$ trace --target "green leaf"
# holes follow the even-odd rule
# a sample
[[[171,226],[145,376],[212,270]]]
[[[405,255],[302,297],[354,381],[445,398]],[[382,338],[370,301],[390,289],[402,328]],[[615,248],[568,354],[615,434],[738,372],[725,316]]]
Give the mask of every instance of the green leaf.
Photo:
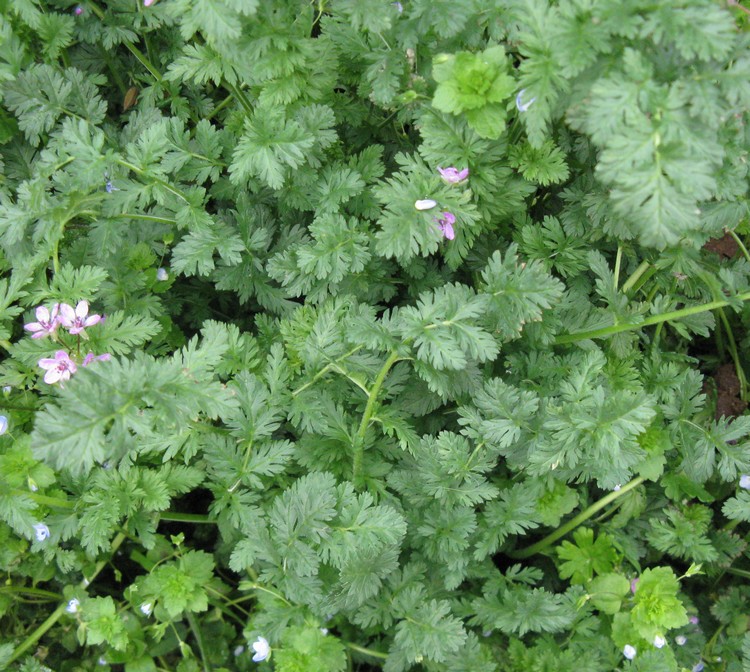
[[[79,628],[79,642],[82,632],[85,636],[85,640],[88,645],[96,645],[105,643],[117,650],[125,650],[129,640],[122,618],[118,615],[115,603],[111,597],[95,597],[87,599],[82,610],[82,622]]]
[[[526,322],[541,320],[543,309],[550,309],[562,296],[563,284],[549,274],[538,260],[520,264],[517,254],[517,245],[511,244],[507,249],[504,257],[499,251],[495,251],[482,273],[482,282],[479,290],[487,299],[486,321],[491,325],[492,329],[502,334],[506,338],[517,338]]]
[[[323,634],[318,627],[293,627],[286,630],[282,642],[282,648],[274,649],[273,658],[275,662],[275,669],[279,672],[308,672],[313,669],[322,672],[342,672],[346,669],[347,658],[344,646],[338,638],[329,634]]]
[[[443,662],[448,655],[458,650],[465,643],[467,635],[459,619],[450,614],[450,604],[446,601],[431,600],[410,611],[408,619],[400,621],[396,627],[392,650],[399,651],[409,662],[415,662],[424,658],[437,662]]]
[[[630,583],[627,578],[619,574],[611,573],[606,573],[595,578],[588,586],[591,602],[594,607],[607,614],[615,614],[619,612],[623,601],[630,591]]]
[[[617,553],[611,537],[601,532],[594,542],[594,531],[589,528],[578,528],[573,535],[575,544],[564,540],[556,550],[559,558],[563,561],[559,567],[560,578],[571,579],[571,584],[584,584],[592,579],[596,575],[604,574],[611,571],[617,560]]]
[[[679,590],[679,582],[672,569],[668,567],[658,567],[647,569],[641,574],[634,597],[634,605],[631,615],[631,621],[637,632],[648,641],[652,641],[655,636],[673,628],[680,627],[688,623],[687,611],[677,596]]]
[[[234,151],[229,173],[233,184],[241,184],[254,177],[259,178],[273,189],[281,189],[288,174],[288,168],[298,168],[306,162],[308,151],[314,146],[315,137],[295,120],[286,120],[281,110],[260,109],[245,121],[244,131]]]
[[[399,314],[403,338],[413,341],[419,359],[427,362],[437,369],[463,369],[469,357],[478,361],[491,361],[497,356],[499,349],[493,337],[478,324],[485,310],[484,297],[476,296],[468,287],[458,284],[448,285],[421,295],[415,307],[406,307]]]
[[[134,593],[141,602],[156,603],[154,614],[159,618],[172,620],[184,612],[201,612],[208,608],[206,586],[213,577],[214,561],[210,555],[201,551],[189,551],[176,561],[163,564],[153,570],[145,579],[137,581]]]

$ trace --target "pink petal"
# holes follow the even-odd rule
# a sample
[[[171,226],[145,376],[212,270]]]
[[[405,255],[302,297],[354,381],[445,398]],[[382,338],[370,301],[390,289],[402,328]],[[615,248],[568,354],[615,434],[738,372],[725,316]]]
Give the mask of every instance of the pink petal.
[[[454,230],[450,222],[446,222],[441,225],[441,228],[445,236],[449,240],[454,240],[455,236]]]
[[[34,339],[38,339],[42,338],[47,335],[48,332],[45,330],[40,330],[33,334],[32,334],[31,338]]]
[[[28,331],[34,332],[39,331],[45,329],[42,324],[41,325],[38,321],[33,323],[29,323],[25,325],[24,324],[24,329]]]
[[[48,370],[44,377],[44,382],[48,384],[53,384],[59,381],[62,377],[62,373],[56,368],[51,368],[53,369]]]
[[[38,322],[49,323],[51,319],[50,313],[47,308],[43,306],[37,307],[35,312]]]
[[[89,306],[88,302],[82,299],[77,305],[75,310],[75,314],[77,318],[83,319],[88,314]]]
[[[92,326],[96,324],[101,320],[101,316],[97,314],[95,314],[85,318],[87,319],[83,322],[85,327]]]
[[[91,352],[89,352],[85,357],[82,363],[82,367],[86,367],[95,359],[95,355]]]
[[[38,366],[44,369],[49,369],[57,366],[57,360],[49,358],[43,358],[38,361]]]
[[[76,316],[74,309],[69,305],[64,303],[60,305],[59,313],[60,311],[60,321],[65,325],[63,326],[69,327],[75,322]]]

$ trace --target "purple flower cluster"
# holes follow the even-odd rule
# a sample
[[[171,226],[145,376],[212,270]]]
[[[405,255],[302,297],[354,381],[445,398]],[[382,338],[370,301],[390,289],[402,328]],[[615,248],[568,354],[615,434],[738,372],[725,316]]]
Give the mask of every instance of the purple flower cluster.
[[[455,236],[454,224],[456,223],[456,217],[451,211],[442,211],[439,215],[434,217],[433,220],[444,238],[448,240],[453,240]],[[438,166],[437,170],[445,183],[453,185],[462,183],[469,177],[469,169],[465,168],[460,170],[453,166],[445,168]],[[421,211],[430,210],[434,208],[438,205],[437,201],[430,199],[423,199],[415,201],[415,209]]]
[[[66,328],[71,334],[76,335],[82,333],[86,327],[93,326],[102,320],[102,316],[97,314],[88,316],[89,306],[88,301],[80,301],[75,308],[67,304],[54,304],[51,311],[44,306],[38,306],[35,312],[37,321],[24,325],[24,329],[32,333],[32,338],[37,339],[46,336],[53,336],[60,325]]]
[[[74,308],[66,303],[54,304],[51,310],[44,306],[37,307],[35,313],[36,321],[25,324],[23,328],[31,334],[32,339],[39,339],[49,335],[54,341],[59,341],[57,330],[61,327],[80,339],[81,335],[86,336],[85,329],[101,322],[104,318],[98,314],[89,315],[89,303],[82,299]],[[41,358],[37,365],[45,371],[44,382],[48,384],[63,383],[69,380],[71,376],[76,373],[78,365],[66,350],[60,349],[55,352],[53,357]],[[108,361],[112,356],[108,353],[99,355],[89,352],[80,364],[85,367],[93,361]]]

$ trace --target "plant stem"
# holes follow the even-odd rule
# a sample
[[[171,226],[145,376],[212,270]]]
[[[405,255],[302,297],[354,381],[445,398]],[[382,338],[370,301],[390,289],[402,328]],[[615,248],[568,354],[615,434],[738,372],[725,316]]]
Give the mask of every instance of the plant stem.
[[[25,491],[21,490],[11,490],[11,496],[16,497],[25,496],[31,498],[34,502],[48,506],[58,508],[69,509],[73,509],[75,505],[73,502],[63,499]]]
[[[627,331],[638,329],[668,321],[680,319],[684,317],[725,307],[732,303],[728,300],[718,300],[703,304],[689,307],[649,317],[636,324],[618,324],[589,331],[566,334],[557,337],[555,341],[556,345],[573,343],[584,340],[604,337]],[[744,292],[733,297],[742,301],[750,300],[750,292]]]
[[[565,535],[590,518],[597,512],[616,499],[622,496],[639,485],[644,482],[645,478],[640,476],[615,491],[610,493],[590,506],[572,519],[538,542],[526,548],[508,553],[508,556],[515,559],[523,559],[536,554],[544,550]]]
[[[747,248],[737,234],[732,230],[728,230],[729,235],[734,239],[744,256],[747,261],[750,262],[750,254]]]
[[[363,647],[351,642],[344,642],[345,646],[350,649],[359,653],[369,656],[382,659],[388,659],[388,654]]]
[[[616,256],[615,266],[613,275],[614,281],[614,288],[616,291],[618,286],[622,260],[622,246],[618,245]]]
[[[734,363],[735,369],[740,385],[740,397],[743,401],[747,400],[747,381],[740,359],[733,333],[727,317],[723,309],[718,309],[717,311],[726,331],[728,348]]]
[[[216,521],[210,519],[207,515],[199,514],[194,514],[175,512],[166,511],[159,514],[160,520],[162,521],[179,522],[184,522],[198,524],[215,524]]]
[[[623,285],[621,291],[624,293],[628,293],[635,285],[641,277],[648,269],[651,264],[647,261],[643,261],[636,269],[626,281]],[[618,248],[618,254],[620,249]]]
[[[253,112],[253,108],[247,98],[239,87],[233,84],[224,81],[224,86],[231,92],[233,96],[241,105],[245,111],[247,115],[251,115]]]
[[[400,358],[398,352],[394,351],[390,355],[378,374],[372,387],[369,393],[368,399],[359,428],[355,437],[352,470],[352,481],[357,488],[362,468],[364,449],[364,438],[371,419],[375,409],[378,395],[386,377],[392,367]]]
[[[193,614],[189,610],[186,614],[189,626],[196,640],[202,663],[204,672],[209,672],[208,664],[203,644],[203,638],[197,622]]]
[[[5,593],[10,593],[25,594],[57,601],[62,598],[62,594],[31,587],[7,585],[5,586],[0,586],[0,594]]]
[[[15,649],[10,658],[5,661],[7,665],[18,659],[24,652],[30,648],[50,629],[55,625],[65,611],[67,605],[64,601],[58,607],[37,629],[28,636],[21,645]],[[98,575],[114,554],[125,539],[125,535],[119,532],[112,541],[109,554],[107,558],[97,562],[95,569],[90,578],[84,578],[79,585],[82,588],[86,588]]]

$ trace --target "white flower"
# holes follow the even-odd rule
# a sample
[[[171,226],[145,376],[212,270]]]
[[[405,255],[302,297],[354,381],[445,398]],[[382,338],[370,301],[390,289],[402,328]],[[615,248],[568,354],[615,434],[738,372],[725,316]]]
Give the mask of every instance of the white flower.
[[[151,614],[153,606],[151,603],[144,603],[139,606],[140,610],[144,615],[148,616]]]
[[[101,656],[98,660],[98,665],[102,666],[106,666],[108,664],[106,658],[103,656]]]
[[[684,646],[685,645],[687,640],[686,636],[682,635],[678,635],[675,639],[676,644],[680,646]]]
[[[259,636],[256,641],[251,645],[255,653],[251,659],[255,662],[260,662],[266,659],[270,652],[270,647],[268,642],[263,636]]]
[[[8,428],[8,418],[4,415],[0,415],[0,435],[5,434]]]
[[[70,614],[74,614],[78,612],[80,603],[78,599],[72,598],[68,603],[65,609],[66,612]]]
[[[233,652],[235,657],[239,656],[244,652],[245,648],[244,646],[240,645],[235,648]]]
[[[516,96],[516,105],[517,109],[521,112],[526,112],[535,101],[536,97],[532,98],[526,102],[523,102],[523,96],[526,90],[522,89]]]
[[[41,542],[47,539],[50,535],[50,530],[45,524],[40,522],[34,525],[35,535],[37,540]]]
[[[324,636],[328,634],[328,632],[329,632],[327,628],[320,628],[320,631]]]
[[[750,474],[742,474],[739,483],[739,487],[745,489],[750,489]]]
[[[653,642],[654,646],[659,649],[664,647],[666,643],[666,639],[660,635],[656,635]]]
[[[614,486],[613,491],[618,492],[616,491],[620,491],[621,487],[622,487],[621,484],[618,484]]]
[[[437,202],[431,199],[425,199],[421,200],[417,200],[414,205],[416,209],[421,211],[425,210],[429,210],[437,206]]]
[[[159,268],[156,273],[156,277],[158,281],[163,282],[167,280],[169,276],[167,270],[163,268]]]
[[[7,385],[3,387],[2,390],[5,395],[9,395],[12,389],[13,388],[9,385]]]
[[[38,486],[34,480],[30,477],[28,477],[27,482],[30,491],[34,492],[38,491]]]
[[[635,658],[637,651],[633,646],[627,644],[623,649],[623,656],[629,660],[633,660]]]

